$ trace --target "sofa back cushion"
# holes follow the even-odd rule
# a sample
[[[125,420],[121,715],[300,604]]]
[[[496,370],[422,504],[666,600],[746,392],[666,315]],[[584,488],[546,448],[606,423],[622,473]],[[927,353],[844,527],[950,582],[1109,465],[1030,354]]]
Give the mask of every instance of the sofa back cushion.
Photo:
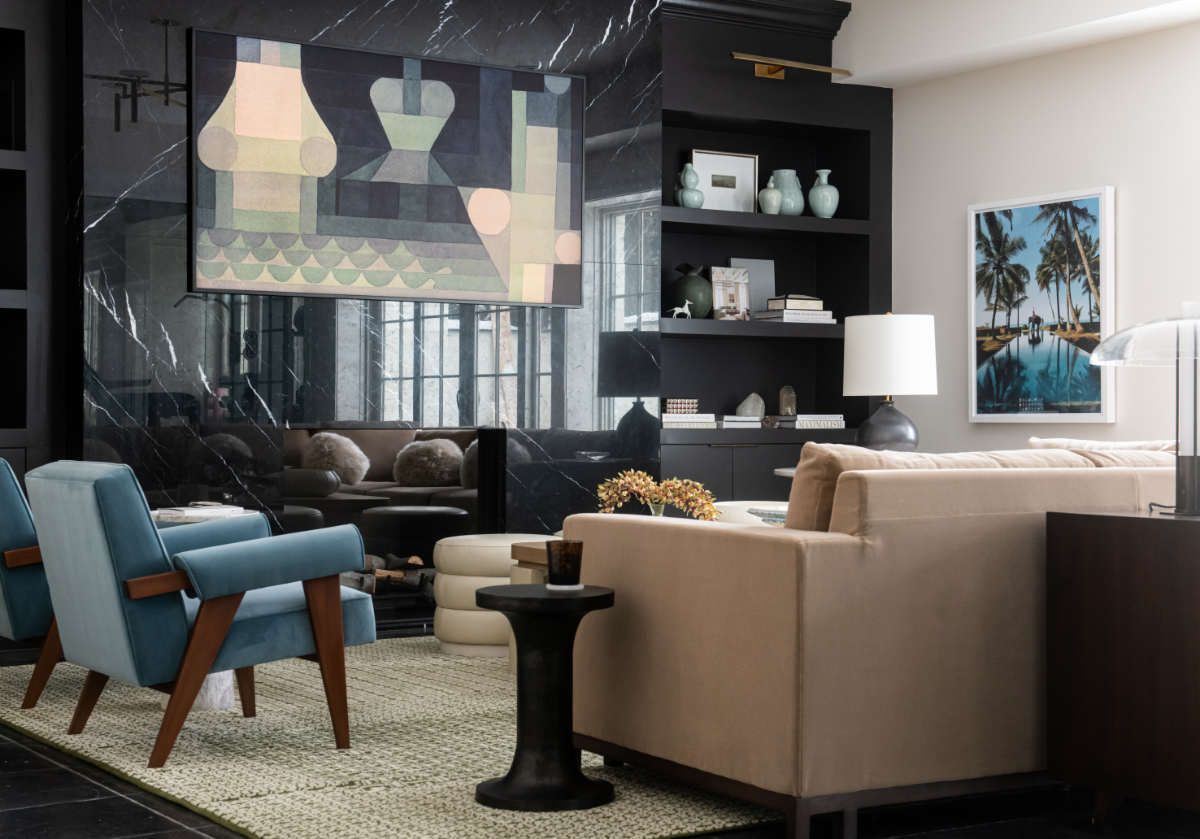
[[[414,439],[418,441],[427,441],[439,439],[446,439],[455,442],[464,453],[477,436],[477,429],[473,427],[465,428],[426,428],[416,430]]]
[[[284,467],[298,467],[302,466],[304,448],[310,435],[309,429],[285,429],[283,433],[283,451],[282,458]]]
[[[369,461],[367,472],[363,480],[392,482],[392,467],[397,453],[415,438],[417,432],[412,429],[390,428],[337,428],[336,432],[354,442],[366,456]]]
[[[1118,441],[1093,440],[1070,438],[1042,438],[1034,436],[1029,438],[1027,446],[1031,449],[1066,449],[1076,451],[1141,450],[1172,452],[1176,451],[1176,442],[1172,440]]]
[[[879,451],[851,445],[808,443],[803,448],[791,489],[785,526],[792,529],[828,531],[838,479],[844,471],[920,469],[1074,468],[1091,468],[1094,463],[1081,455],[1070,451],[1030,449],[1005,451],[938,453]]]
[[[1103,468],[1122,467],[1144,468],[1149,467],[1174,467],[1176,463],[1176,456],[1173,452],[1156,450],[1138,449],[1083,449],[1074,452],[1091,461],[1095,466]]]

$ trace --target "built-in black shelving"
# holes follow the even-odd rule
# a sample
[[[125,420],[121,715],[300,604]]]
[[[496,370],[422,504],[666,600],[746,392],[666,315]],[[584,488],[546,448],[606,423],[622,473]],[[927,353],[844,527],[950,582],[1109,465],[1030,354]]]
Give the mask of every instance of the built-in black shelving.
[[[716,210],[696,209],[667,205],[662,207],[662,227],[664,232],[792,237],[798,234],[828,234],[865,236],[871,233],[871,223],[865,220],[840,218],[822,219],[810,215],[790,216]]]
[[[853,443],[857,433],[855,429],[694,429],[662,428],[660,440],[663,445],[703,444],[708,445],[736,445],[793,444],[811,441],[839,443]]]
[[[748,321],[703,319],[663,318],[659,324],[661,334],[669,336],[694,336],[740,338],[788,338],[839,339],[844,336],[844,326],[839,323],[824,324],[786,323],[775,321],[752,320]]]
[[[672,292],[681,265],[727,266],[734,257],[773,261],[776,292],[817,296],[839,322],[830,324],[662,318],[661,322],[661,396],[698,399],[701,413],[731,414],[750,391],[765,399],[767,413],[778,413],[781,387],[793,387],[799,413],[843,413],[849,429],[662,429],[660,440],[663,473],[700,480],[722,499],[786,499],[787,483],[773,475],[773,468],[793,464],[808,441],[852,443],[871,406],[868,398],[842,396],[844,318],[891,309],[891,90],[831,83],[827,75],[789,70],[786,80],[762,80],[728,56],[735,50],[829,65],[837,22],[797,34],[782,11],[756,8],[754,20],[737,25],[738,7],[727,5],[720,20],[694,14],[694,4],[669,0],[663,6],[663,63],[661,257],[664,313],[678,302]],[[816,218],[808,206],[799,217],[676,206],[677,175],[696,149],[758,156],[756,188],[762,188],[774,169],[795,169],[806,199],[818,169],[830,169],[841,198],[834,219]],[[777,25],[762,26],[761,14],[768,14]]]

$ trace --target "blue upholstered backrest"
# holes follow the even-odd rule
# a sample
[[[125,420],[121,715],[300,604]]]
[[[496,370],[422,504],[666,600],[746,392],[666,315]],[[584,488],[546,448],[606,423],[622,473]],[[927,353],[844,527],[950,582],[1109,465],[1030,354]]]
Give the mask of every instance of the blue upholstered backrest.
[[[22,640],[45,635],[53,616],[44,571],[40,564],[8,569],[1,558],[5,551],[36,546],[37,538],[29,508],[12,469],[7,461],[0,459],[0,636],[12,640]]]
[[[66,660],[133,684],[150,685],[174,680],[186,645],[188,627],[181,594],[174,593],[137,600],[127,598],[124,580],[173,570],[132,469],[123,464],[60,461],[34,469],[26,475],[26,485]]]

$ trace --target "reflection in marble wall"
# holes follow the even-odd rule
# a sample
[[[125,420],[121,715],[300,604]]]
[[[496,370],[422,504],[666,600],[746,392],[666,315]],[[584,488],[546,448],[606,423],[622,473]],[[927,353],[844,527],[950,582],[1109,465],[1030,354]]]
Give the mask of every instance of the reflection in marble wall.
[[[586,81],[584,308],[565,310],[192,293],[187,292],[187,93],[159,89],[139,99],[137,121],[113,79],[84,78],[85,456],[132,463],[154,504],[220,497],[260,507],[276,501],[283,427],[341,422],[453,425],[501,424],[519,428],[530,463],[510,465],[510,524],[556,530],[564,512],[592,507],[595,484],[618,466],[613,431],[635,398],[597,396],[597,345],[600,332],[656,328],[659,309],[660,43],[657,0],[492,3],[488,0],[298,0],[284,5],[234,0],[113,0],[81,3],[84,75],[118,77],[145,72],[146,83],[186,80],[187,26],[286,40],[583,75]],[[567,464],[582,448],[614,452],[611,464]],[[656,387],[645,407],[657,414]]]

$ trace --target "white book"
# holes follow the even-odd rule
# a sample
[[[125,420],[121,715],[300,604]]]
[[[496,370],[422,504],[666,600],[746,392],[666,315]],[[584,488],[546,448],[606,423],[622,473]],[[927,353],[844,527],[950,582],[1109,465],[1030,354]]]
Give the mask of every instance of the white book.
[[[715,413],[665,413],[661,415],[664,422],[670,421],[675,422],[711,422],[717,419]]]
[[[715,429],[719,426],[715,420],[710,422],[663,422],[663,429]]]
[[[794,310],[784,311],[777,311],[758,312],[752,313],[752,318],[756,320],[791,322],[815,322],[834,321],[833,312],[828,310],[814,311],[798,311]]]
[[[845,420],[803,420],[796,423],[794,429],[845,429]]]

